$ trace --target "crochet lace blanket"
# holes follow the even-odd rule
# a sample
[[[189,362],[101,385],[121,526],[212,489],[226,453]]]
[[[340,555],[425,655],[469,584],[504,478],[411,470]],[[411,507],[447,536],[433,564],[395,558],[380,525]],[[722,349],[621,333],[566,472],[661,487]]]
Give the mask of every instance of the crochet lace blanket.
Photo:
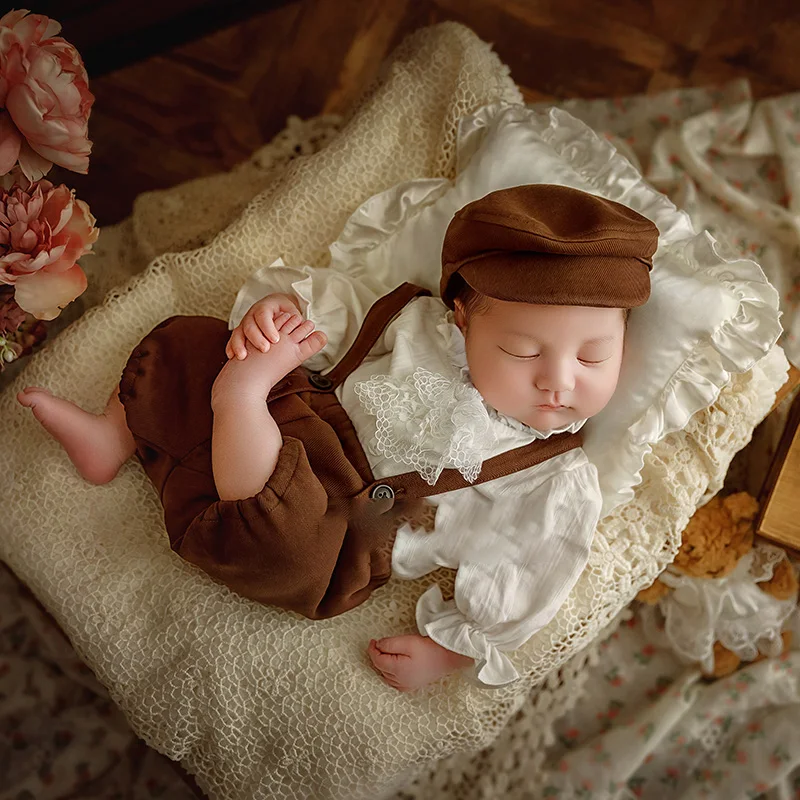
[[[146,742],[186,766],[210,798],[372,798],[388,795],[416,775],[418,796],[437,796],[434,779],[423,774],[432,761],[489,746],[535,688],[524,713],[539,718],[542,737],[570,701],[588,645],[643,586],[649,584],[677,552],[681,530],[702,499],[719,488],[729,462],[767,411],[787,367],[779,348],[747,374],[736,376],[713,407],[696,415],[684,430],[662,441],[647,460],[634,500],[600,523],[588,568],[557,617],[513,656],[523,680],[497,691],[485,691],[454,677],[424,693],[402,695],[381,683],[362,655],[370,637],[414,630],[414,601],[432,581],[445,582],[448,574],[435,574],[415,582],[393,581],[352,613],[315,623],[237,597],[170,552],[157,499],[139,464],[132,459],[110,485],[96,487],[82,482],[60,449],[13,399],[24,384],[43,385],[95,411],[101,410],[131,349],[156,323],[173,314],[211,314],[225,319],[239,285],[257,268],[281,255],[295,263],[321,264],[348,215],[367,197],[411,177],[452,176],[456,119],[479,106],[499,99],[519,101],[519,93],[491,49],[462,26],[449,23],[420,31],[404,43],[337,136],[312,156],[289,159],[294,146],[311,151],[337,127],[335,120],[297,128],[299,141],[288,135],[236,172],[141,199],[131,220],[108,235],[89,277],[95,293],[156,255],[144,272],[112,291],[34,357],[0,397],[4,461],[0,484],[4,501],[0,527],[0,556],[36,594]]]

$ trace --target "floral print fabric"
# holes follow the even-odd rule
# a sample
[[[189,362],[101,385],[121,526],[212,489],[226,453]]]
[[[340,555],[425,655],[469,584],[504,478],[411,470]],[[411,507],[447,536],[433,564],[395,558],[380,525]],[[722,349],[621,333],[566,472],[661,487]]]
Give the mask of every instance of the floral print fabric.
[[[640,620],[632,614],[601,647],[600,661],[592,670],[581,702],[558,723],[558,744],[551,749],[541,795],[566,800],[573,797],[588,800],[673,800],[698,800],[702,798],[755,799],[776,788],[786,798],[800,796],[800,708],[800,651],[792,650],[775,659],[759,661],[717,682],[704,682],[698,669],[685,667],[668,651],[658,649],[649,641]]]

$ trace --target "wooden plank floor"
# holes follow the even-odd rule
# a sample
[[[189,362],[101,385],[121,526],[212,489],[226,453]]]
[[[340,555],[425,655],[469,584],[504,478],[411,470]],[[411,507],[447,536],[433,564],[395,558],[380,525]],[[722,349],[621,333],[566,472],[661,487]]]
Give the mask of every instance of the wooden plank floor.
[[[796,0],[552,0],[297,0],[274,6],[213,33],[89,81],[97,99],[89,127],[94,149],[88,177],[54,171],[54,178],[68,182],[89,203],[102,226],[126,217],[137,193],[230,168],[284,127],[288,114],[310,117],[321,112],[342,112],[357,98],[384,58],[405,35],[420,26],[444,20],[461,21],[494,46],[528,99],[614,96],[723,82],[736,77],[749,77],[757,97],[800,91],[800,13]]]

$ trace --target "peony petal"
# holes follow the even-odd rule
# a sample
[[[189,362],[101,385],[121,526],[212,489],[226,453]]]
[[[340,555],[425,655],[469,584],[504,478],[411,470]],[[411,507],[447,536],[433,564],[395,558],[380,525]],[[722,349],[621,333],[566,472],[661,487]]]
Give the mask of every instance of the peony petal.
[[[30,181],[34,182],[39,180],[50,170],[53,165],[52,161],[47,159],[32,149],[28,141],[23,140],[20,151],[19,160],[20,166],[24,174]]]
[[[30,230],[25,222],[19,222],[12,225],[10,230],[11,236],[11,247],[18,252],[32,253],[38,242],[38,238],[34,231]]]
[[[7,216],[9,225],[13,225],[20,221],[20,209],[22,209],[22,215],[27,216],[23,205],[17,198],[13,197],[7,201],[6,208]]]
[[[57,34],[61,32],[62,28],[61,24],[54,20],[48,18],[48,24],[43,34],[42,39],[43,41],[52,39],[52,38],[57,36]]]
[[[53,235],[58,234],[68,223],[74,212],[73,206],[74,192],[65,185],[61,184],[47,192],[39,218],[50,225]]]
[[[30,259],[30,255],[26,253],[16,252],[7,252],[0,258],[0,262],[2,262],[9,266],[12,265],[16,266],[20,262],[25,262]]]
[[[8,12],[0,18],[0,28],[5,27],[12,28],[19,22],[29,13],[30,13],[28,9],[18,9],[16,10],[12,10]]]
[[[0,27],[0,65],[7,83],[8,91],[14,86],[24,82],[30,65],[21,44],[14,34]]]
[[[48,266],[54,258],[51,252],[45,249],[41,249],[29,263],[25,264],[24,274],[31,274],[39,271]]]
[[[94,226],[96,221],[85,202],[77,199],[73,203],[73,211],[69,221],[59,236],[53,240],[58,243],[66,243],[67,248],[64,257],[70,257],[74,261],[91,252],[92,245],[97,239],[99,232]]]
[[[61,141],[65,141],[68,137],[65,125],[61,121],[53,94],[46,85],[30,79],[28,74],[23,82],[11,83],[6,100],[6,107],[23,135],[29,139],[43,140],[48,135],[56,137]]]
[[[44,200],[40,187],[38,184],[30,199],[27,205],[27,219],[31,221],[39,218],[43,206]]]
[[[6,100],[6,108],[20,131],[28,140],[37,141],[63,142],[68,139],[66,127],[54,109],[51,95],[35,82],[28,81],[11,85]],[[50,119],[51,114],[55,114],[56,119]]]
[[[22,137],[8,113],[4,110],[0,112],[0,174],[5,174],[11,171],[18,159],[22,142]]]
[[[85,142],[85,149],[77,152],[69,152],[45,146],[39,143],[30,143],[40,155],[42,159],[47,161],[47,163],[54,163],[62,167],[78,173],[84,174],[88,173],[89,161],[89,157],[92,143],[87,139]]]
[[[34,275],[20,276],[16,281],[15,299],[19,306],[39,319],[48,320],[56,318],[64,307],[85,291],[87,284],[87,279],[80,266],[76,264],[67,271],[54,273],[45,268]]]
[[[51,248],[48,255],[48,259],[46,265],[48,272],[62,272],[70,269],[76,260],[71,258],[66,253],[66,246],[62,244]]]
[[[61,30],[61,25],[44,15],[38,14],[31,14],[16,22],[13,26],[13,30],[25,48],[29,47],[55,35]]]
[[[38,252],[34,258],[30,253],[18,252],[14,252],[6,253],[0,260],[6,262],[6,271],[14,275],[20,276],[34,273],[47,266],[50,259],[50,253],[45,250]]]

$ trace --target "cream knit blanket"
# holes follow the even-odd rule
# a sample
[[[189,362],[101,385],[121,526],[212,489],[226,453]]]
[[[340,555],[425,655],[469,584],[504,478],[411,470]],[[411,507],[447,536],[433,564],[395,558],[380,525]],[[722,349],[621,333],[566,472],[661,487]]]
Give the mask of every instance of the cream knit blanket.
[[[158,322],[173,314],[209,314],[226,318],[238,287],[257,268],[281,255],[291,263],[322,264],[345,219],[363,199],[401,181],[422,176],[452,176],[456,121],[464,114],[497,99],[520,101],[515,87],[491,49],[463,27],[449,23],[419,32],[404,43],[338,135],[317,153],[275,170],[268,181],[247,171],[210,182],[219,195],[208,200],[209,183],[162,194],[158,216],[138,208],[115,255],[138,259],[202,237],[229,221],[260,181],[269,184],[222,232],[201,248],[157,256],[143,273],[112,292],[30,360],[22,375],[0,396],[0,418],[4,419],[0,554],[53,615],[143,739],[193,772],[210,798],[373,798],[388,794],[435,759],[488,745],[536,686],[528,712],[538,714],[545,730],[570,689],[554,672],[596,636],[641,587],[651,582],[676,552],[683,526],[705,495],[718,489],[730,460],[766,412],[786,369],[778,348],[749,373],[735,377],[712,408],[695,416],[684,431],[667,437],[648,458],[636,497],[599,525],[589,567],[555,620],[514,655],[523,681],[491,693],[471,686],[458,676],[426,692],[404,696],[382,684],[362,655],[369,638],[412,630],[415,599],[439,574],[414,582],[393,581],[355,611],[329,621],[312,622],[238,598],[177,557],[169,549],[158,500],[140,465],[132,459],[111,484],[97,488],[82,482],[62,452],[13,398],[24,384],[43,385],[97,412],[103,407],[133,346]]]

